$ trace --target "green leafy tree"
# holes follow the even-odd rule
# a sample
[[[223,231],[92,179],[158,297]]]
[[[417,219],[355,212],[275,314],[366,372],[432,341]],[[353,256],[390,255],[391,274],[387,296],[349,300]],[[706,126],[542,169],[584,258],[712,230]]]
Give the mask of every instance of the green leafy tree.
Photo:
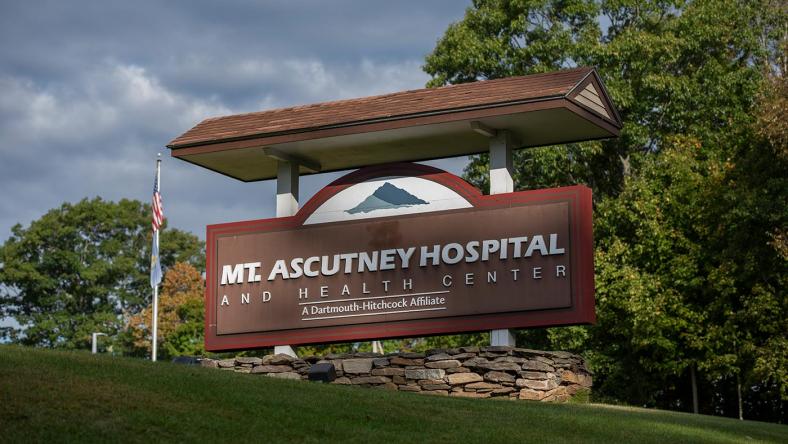
[[[477,0],[461,21],[450,26],[423,66],[432,77],[431,86],[525,74],[581,65],[596,65],[625,124],[618,139],[518,151],[515,155],[515,184],[518,189],[585,183],[594,188],[598,325],[593,326],[519,331],[518,342],[529,346],[584,351],[596,368],[597,396],[633,403],[685,409],[691,405],[689,382],[695,374],[703,411],[731,414],[729,400],[738,397],[732,387],[744,388],[744,404],[763,419],[780,419],[780,399],[785,399],[786,325],[786,210],[785,117],[784,84],[765,78],[785,79],[787,11],[783,3],[766,1]],[[488,156],[476,156],[466,170],[466,178],[484,190],[488,187]],[[767,403],[756,400],[755,392],[769,394]]]
[[[204,355],[204,280],[200,272],[192,265],[185,263],[176,263],[165,273],[159,297],[158,320],[159,351],[163,357],[187,355]],[[152,305],[148,304],[144,309],[129,319],[129,335],[132,343],[128,348],[133,349],[136,354],[149,356],[151,348],[151,327]]]
[[[11,235],[0,248],[0,316],[14,319],[19,326],[4,327],[3,334],[6,339],[22,344],[57,348],[85,348],[89,346],[91,332],[103,332],[113,336],[124,327],[125,319],[146,305],[151,293],[149,280],[151,237],[149,205],[133,200],[110,202],[97,198],[91,200],[85,199],[75,204],[66,203],[48,212],[25,228],[20,225],[13,226]],[[203,244],[196,237],[178,230],[165,228],[161,233],[160,246],[162,264],[165,269],[176,261],[189,262],[201,267],[204,263]]]

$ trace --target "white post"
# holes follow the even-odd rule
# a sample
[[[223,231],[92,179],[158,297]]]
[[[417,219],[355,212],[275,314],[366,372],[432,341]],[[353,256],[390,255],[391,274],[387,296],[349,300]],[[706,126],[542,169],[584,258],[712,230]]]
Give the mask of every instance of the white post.
[[[294,215],[298,212],[299,176],[299,164],[292,162],[279,160],[278,165],[277,173],[276,217],[285,217]],[[297,357],[297,355],[290,345],[274,346],[274,354],[285,354],[290,356]]]
[[[153,362],[157,362],[157,338],[158,304],[158,286],[154,286],[153,303],[152,326],[152,356],[151,358]],[[158,237],[159,234],[158,229],[154,235]]]
[[[276,213],[276,217],[285,217],[294,215],[298,210],[299,205],[298,201],[299,189],[299,167],[296,163],[285,161],[278,161],[277,180]]]
[[[512,149],[514,145],[513,137],[510,132],[503,130],[495,132],[494,136],[490,140],[489,150],[490,164],[490,194],[494,194],[509,193],[514,191],[513,176]],[[490,343],[494,346],[516,346],[515,339],[511,331],[507,329],[498,329],[490,331]]]
[[[91,347],[92,354],[97,354],[97,337],[107,335],[104,333],[95,332],[93,333],[92,334],[92,349]]]

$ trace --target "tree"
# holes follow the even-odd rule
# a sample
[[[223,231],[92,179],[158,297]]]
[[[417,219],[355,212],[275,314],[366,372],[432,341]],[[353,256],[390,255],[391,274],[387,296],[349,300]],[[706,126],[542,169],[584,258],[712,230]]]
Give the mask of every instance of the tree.
[[[150,298],[149,274],[151,238],[149,205],[133,200],[110,202],[96,198],[91,200],[85,199],[75,204],[66,203],[48,212],[25,228],[20,225],[13,226],[11,236],[0,248],[0,317],[11,317],[20,325],[3,328],[3,336],[8,340],[27,345],[64,348],[89,348],[91,332],[104,332],[113,337],[124,325],[124,318],[140,310]],[[165,269],[178,260],[200,265],[204,263],[202,242],[194,236],[175,229],[164,229],[161,235],[162,264]]]
[[[200,272],[192,265],[178,262],[165,273],[159,298],[158,335],[161,339],[159,346],[165,350],[164,356],[196,355],[205,355],[203,328],[204,324],[204,280]],[[130,318],[129,329],[134,348],[149,355],[151,348],[152,305],[149,304],[145,309]]]
[[[579,65],[596,65],[625,123],[619,139],[519,151],[515,155],[515,184],[518,189],[586,183],[594,189],[598,325],[591,328],[580,327],[519,331],[517,341],[532,346],[584,350],[596,370],[597,395],[636,404],[688,409],[690,380],[700,390],[702,411],[733,414],[727,400],[737,398],[731,387],[744,387],[745,406],[764,419],[779,419],[780,398],[784,400],[786,349],[786,292],[785,235],[788,224],[784,120],[784,89],[767,87],[766,77],[784,79],[787,13],[780,1],[704,1],[476,0],[460,22],[451,25],[423,66],[432,77],[431,86],[540,72]],[[486,190],[488,157],[476,156],[466,170],[467,179]],[[769,402],[755,401],[756,393],[768,394]]]
[[[423,69],[433,77],[428,85],[433,86],[541,72],[579,65],[597,66],[625,123],[621,136],[615,140],[519,151],[515,155],[515,179],[520,188],[535,188],[580,183],[591,185],[598,197],[619,192],[625,176],[648,154],[659,150],[665,139],[678,134],[696,134],[705,140],[709,137],[721,137],[718,128],[749,124],[750,108],[757,93],[761,74],[759,67],[775,58],[774,32],[760,33],[765,21],[778,22],[775,6],[766,2],[731,2],[544,0],[476,0],[460,22],[451,25],[427,59]],[[475,156],[466,172],[468,178],[482,189],[487,189],[487,156]],[[603,28],[600,16],[610,25]]]

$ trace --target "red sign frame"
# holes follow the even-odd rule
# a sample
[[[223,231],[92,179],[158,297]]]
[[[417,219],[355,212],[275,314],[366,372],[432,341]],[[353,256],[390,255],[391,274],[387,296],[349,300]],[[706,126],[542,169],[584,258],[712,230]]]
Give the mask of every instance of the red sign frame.
[[[290,344],[326,343],[484,331],[492,329],[541,327],[595,323],[592,211],[592,192],[583,185],[490,195],[485,195],[459,177],[441,170],[419,164],[399,163],[364,168],[344,176],[322,189],[293,216],[211,225],[207,226],[206,251],[205,338],[206,351],[218,351],[248,349]],[[414,176],[433,181],[452,189],[478,209],[506,207],[512,204],[548,203],[554,201],[568,201],[570,205],[570,217],[573,242],[572,267],[572,304],[568,308],[509,313],[482,314],[440,319],[419,319],[391,322],[309,328],[271,332],[218,335],[216,327],[217,277],[216,247],[218,236],[233,235],[270,230],[290,229],[302,226],[307,218],[331,197],[354,184],[384,176]]]

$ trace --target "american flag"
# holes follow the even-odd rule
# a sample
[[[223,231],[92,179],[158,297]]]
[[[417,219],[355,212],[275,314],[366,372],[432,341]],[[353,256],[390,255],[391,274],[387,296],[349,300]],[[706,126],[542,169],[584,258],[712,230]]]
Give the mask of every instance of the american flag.
[[[161,196],[159,190],[160,161],[157,161],[157,166],[154,184],[152,203],[152,222],[153,236],[151,255],[151,269],[150,282],[152,288],[156,288],[162,279],[162,275],[161,264],[159,258],[159,231],[164,220],[163,210]]]
[[[163,208],[162,203],[161,196],[159,191],[158,174],[158,170],[154,180],[153,194],[152,201],[152,211],[153,215],[152,220],[152,228],[154,232],[159,230],[164,220]]]

